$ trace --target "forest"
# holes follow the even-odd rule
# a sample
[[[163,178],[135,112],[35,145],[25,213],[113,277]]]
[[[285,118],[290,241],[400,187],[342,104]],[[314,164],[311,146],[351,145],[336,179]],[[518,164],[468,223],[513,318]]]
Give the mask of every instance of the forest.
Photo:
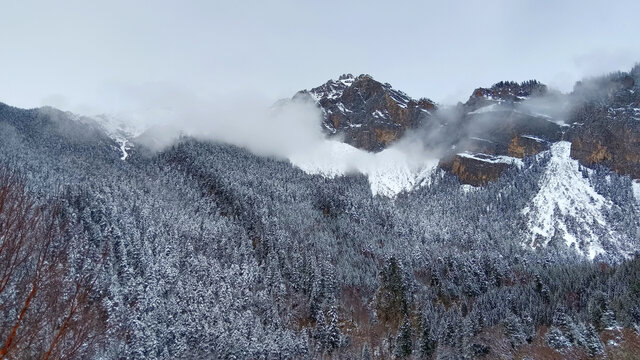
[[[282,159],[259,156],[232,145],[181,137],[174,145],[156,153],[134,146],[125,162],[120,159],[120,147],[94,122],[49,108],[25,110],[0,105],[0,357],[10,359],[34,358],[55,359],[83,358],[106,359],[186,358],[265,359],[313,358],[334,359],[405,359],[527,358],[631,358],[640,351],[640,258],[616,256],[616,245],[604,231],[598,235],[612,247],[591,262],[560,238],[538,247],[525,246],[529,234],[523,209],[537,193],[549,155],[527,157],[522,168],[510,168],[496,183],[466,191],[453,175],[440,171],[432,173],[429,185],[389,198],[372,195],[366,176],[354,174],[331,179],[307,174]],[[640,207],[632,192],[631,179],[602,168],[584,169],[582,174],[599,193],[614,204],[605,213],[607,223],[630,247],[639,248]]]

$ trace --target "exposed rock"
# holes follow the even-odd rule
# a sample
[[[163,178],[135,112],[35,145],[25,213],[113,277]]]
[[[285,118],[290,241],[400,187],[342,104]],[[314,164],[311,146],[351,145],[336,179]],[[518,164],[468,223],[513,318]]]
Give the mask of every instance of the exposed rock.
[[[507,161],[492,161],[500,157],[523,158],[549,149],[551,144],[563,140],[571,141],[571,156],[585,166],[602,165],[622,174],[627,174],[640,179],[640,66],[636,66],[630,73],[617,73],[578,82],[570,95],[548,92],[547,86],[534,80],[519,83],[508,81],[499,82],[488,88],[476,88],[466,103],[457,106],[448,117],[439,114],[434,103],[427,99],[415,100],[385,83],[380,83],[368,75],[353,76],[348,74],[312,89],[299,92],[293,98],[305,97],[317,103],[323,114],[323,128],[331,136],[339,136],[346,143],[358,148],[375,152],[383,150],[403,137],[408,131],[424,126],[425,135],[437,143],[435,147],[453,149],[440,160],[440,167],[458,176],[464,184],[483,185],[498,178],[511,164]],[[565,125],[552,114],[530,105],[536,101],[555,108],[560,104],[573,104],[573,110]]]
[[[630,73],[614,73],[609,75],[580,82],[576,85],[572,94],[578,104],[570,119],[573,124],[568,133],[568,138],[571,142],[571,156],[580,161],[581,165],[590,166],[599,165],[607,167],[618,173],[632,176],[632,178],[640,179],[640,66],[636,66]]]
[[[546,86],[535,81],[520,84],[509,82],[501,82],[488,89],[482,88],[476,89],[468,102],[462,107],[465,111],[459,126],[464,129],[455,150],[457,153],[466,152],[476,154],[473,158],[450,154],[445,160],[440,162],[440,167],[458,176],[462,183],[478,186],[484,185],[499,178],[500,174],[510,166],[509,161],[491,161],[491,158],[523,158],[548,149],[550,143],[561,140],[563,136],[563,128],[546,115],[528,113],[527,108],[521,108],[519,103],[527,97],[546,93]]]
[[[507,102],[518,102],[523,100],[532,96],[540,96],[547,93],[547,89],[546,85],[542,84],[535,80],[531,80],[520,83],[509,81],[502,81],[495,84],[489,88],[478,88],[474,90],[468,101],[464,104],[468,111],[473,111],[484,106],[490,105],[494,103]]]
[[[461,183],[476,186],[483,186],[490,182],[498,179],[503,172],[511,166],[508,162],[496,161],[491,157],[483,154],[477,154],[474,156],[467,156],[464,154],[457,154],[439,162],[439,166],[443,169],[457,176]]]
[[[318,87],[297,93],[293,98],[309,97],[319,105],[323,113],[323,128],[331,135],[339,135],[344,136],[344,141],[352,146],[369,151],[378,151],[382,150],[402,137],[408,129],[416,128],[426,121],[432,119],[432,111],[436,109],[435,103],[427,99],[414,100],[402,92],[394,89],[388,84],[380,83],[368,75],[361,75],[357,77],[348,74],[342,76],[337,80],[331,80]]]
[[[600,165],[605,166],[621,174],[629,175],[636,179],[640,178],[640,122],[603,121],[575,127],[571,132],[570,139],[572,144],[571,149],[571,156],[587,166]]]
[[[513,157],[522,158],[526,156],[534,155],[549,148],[548,142],[542,139],[533,136],[527,135],[519,135],[514,137],[513,137],[508,146],[508,155]]]

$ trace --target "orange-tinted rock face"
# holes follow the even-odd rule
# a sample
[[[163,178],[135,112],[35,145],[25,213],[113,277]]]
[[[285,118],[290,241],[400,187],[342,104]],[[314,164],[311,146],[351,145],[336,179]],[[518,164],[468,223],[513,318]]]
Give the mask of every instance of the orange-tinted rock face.
[[[386,147],[389,144],[395,141],[398,137],[398,133],[392,130],[389,130],[376,128],[375,130],[376,138],[376,142],[382,144]]]
[[[526,136],[519,135],[514,137],[509,143],[508,148],[508,155],[514,157],[520,158],[524,158],[525,156],[534,155],[546,149],[545,143],[541,140]]]
[[[623,175],[629,175],[636,179],[640,178],[640,124],[629,122],[618,122],[611,121],[585,125],[571,130],[570,139],[572,143],[571,156],[587,166],[600,165],[607,167]]]
[[[567,133],[567,137],[571,142],[571,156],[586,166],[600,165],[608,168],[620,174],[629,175],[636,179],[640,178],[640,107],[636,104],[640,103],[640,88],[637,83],[640,78],[640,67],[635,67],[631,73],[613,73],[603,77],[585,80],[577,83],[572,94],[578,104],[571,115],[570,121],[573,125]]]
[[[458,177],[461,183],[476,186],[483,186],[493,181],[497,180],[500,176],[510,165],[505,163],[500,163],[484,161],[459,155],[454,155],[454,156],[446,160],[441,161],[439,165],[442,169],[450,172]]]

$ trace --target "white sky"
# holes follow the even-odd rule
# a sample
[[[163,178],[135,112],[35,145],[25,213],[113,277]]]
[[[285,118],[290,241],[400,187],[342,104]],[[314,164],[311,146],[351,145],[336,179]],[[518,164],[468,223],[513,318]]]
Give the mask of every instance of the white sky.
[[[476,87],[490,85],[500,80],[521,81],[534,78],[567,92],[580,77],[616,70],[627,70],[640,59],[640,1],[485,0],[481,1],[255,1],[124,1],[116,0],[20,1],[0,0],[0,102],[22,107],[34,107],[47,104],[82,113],[108,112],[169,102],[173,99],[195,96],[208,103],[245,93],[270,101],[290,96],[298,90],[316,86],[343,73],[367,73],[415,97],[429,97],[441,103],[464,101]]]

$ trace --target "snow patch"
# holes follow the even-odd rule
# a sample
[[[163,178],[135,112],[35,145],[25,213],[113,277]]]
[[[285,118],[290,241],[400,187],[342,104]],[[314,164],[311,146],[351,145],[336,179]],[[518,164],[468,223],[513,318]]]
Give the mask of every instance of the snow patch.
[[[531,135],[523,135],[520,137],[531,139],[538,142],[545,142],[545,140],[539,137]]]
[[[373,117],[378,118],[385,118],[385,115],[379,110],[377,110],[371,113]]]
[[[128,156],[128,152],[127,151],[131,149],[126,138],[121,138],[117,140],[120,144],[120,149],[122,153],[121,160],[126,160]]]
[[[456,155],[463,157],[485,162],[492,163],[503,163],[516,166],[521,169],[524,164],[522,160],[518,158],[506,156],[501,156],[503,155],[498,156],[490,155],[479,153],[474,154],[474,153],[465,152],[463,153],[459,153]]]
[[[544,246],[558,231],[568,246],[575,246],[579,252],[591,259],[604,252],[600,244],[599,238],[593,231],[594,226],[607,227],[603,213],[603,209],[611,207],[611,202],[595,191],[587,178],[583,178],[578,161],[570,157],[571,142],[562,141],[551,145],[551,158],[540,181],[540,189],[533,200],[531,206],[523,209],[522,214],[529,217],[528,226],[532,235],[530,245],[535,248],[539,237],[545,240]],[[582,230],[580,235],[571,232],[565,220],[568,216],[574,220],[573,228],[577,225]],[[579,241],[583,241],[586,246],[579,248]]]
[[[352,111],[345,107],[343,103],[340,102],[336,104],[336,105],[340,111],[344,114],[349,113],[353,112]]]
[[[632,183],[632,190],[635,197],[638,202],[640,202],[640,180],[634,180]]]

